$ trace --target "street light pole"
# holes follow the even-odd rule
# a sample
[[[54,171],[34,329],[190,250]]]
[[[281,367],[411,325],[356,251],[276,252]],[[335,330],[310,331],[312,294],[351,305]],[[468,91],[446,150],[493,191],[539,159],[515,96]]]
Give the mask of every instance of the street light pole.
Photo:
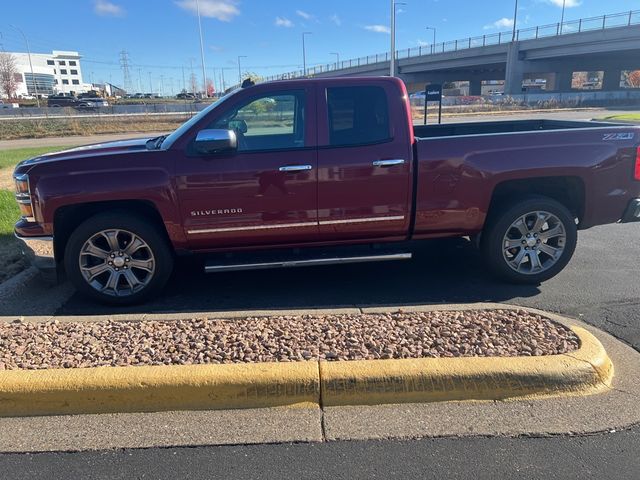
[[[208,97],[206,81],[206,73],[204,53],[203,40],[203,36],[202,29],[200,12],[199,5],[199,0],[196,0],[197,13],[198,19],[199,30],[200,40],[200,50],[201,54],[202,72],[203,76],[204,96]]]
[[[396,46],[395,48],[396,40],[396,6],[401,5],[406,5],[406,3],[400,2],[396,2],[396,0],[391,0],[391,46],[390,69],[390,76],[395,78],[396,70]]]
[[[560,34],[564,33],[563,32],[563,27],[565,14],[566,4],[566,0],[563,0],[562,13],[561,17],[560,30]]]
[[[303,32],[302,35],[302,40],[303,60],[303,75],[305,78],[307,74],[306,61],[306,51],[305,40],[305,36],[308,35],[312,34],[312,32]]]
[[[153,91],[152,78],[152,74],[149,70],[148,75],[149,75],[150,89],[149,93],[151,94],[155,93]]]
[[[30,68],[32,79],[34,86],[35,93],[38,109],[40,106],[40,102],[36,78],[34,73],[31,55],[29,43],[27,38],[23,31],[19,28],[14,25],[9,25],[18,31],[22,36],[25,42],[27,50]]]
[[[512,42],[516,42],[517,30],[517,24],[518,4],[518,0],[515,0],[515,9],[514,16],[513,29]]]
[[[390,62],[390,76],[395,77],[396,70],[395,61],[395,42],[396,38],[395,31],[395,26],[396,22],[395,18],[396,12],[396,4],[395,0],[391,0],[391,31]]]
[[[336,70],[340,69],[339,68],[340,58],[340,56],[338,52],[331,52],[331,55],[335,55],[336,57]]]
[[[191,73],[190,80],[190,87],[191,93],[193,93],[195,97],[196,95],[197,83],[197,79],[195,75],[194,70],[193,61],[196,60],[192,57],[190,57],[190,69]]]
[[[427,30],[432,30],[433,32],[433,38],[432,49],[432,53],[435,53],[436,35],[436,27],[431,27],[427,26],[426,29]]]
[[[243,84],[242,83],[241,63],[241,61],[242,58],[246,58],[248,57],[243,55],[237,57],[238,65],[238,71],[239,85]]]

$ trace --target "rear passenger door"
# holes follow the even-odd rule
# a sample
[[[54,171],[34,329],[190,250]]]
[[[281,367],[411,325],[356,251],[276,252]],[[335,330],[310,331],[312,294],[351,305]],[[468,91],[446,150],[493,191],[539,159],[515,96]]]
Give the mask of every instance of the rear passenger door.
[[[410,222],[410,201],[412,166],[412,149],[407,132],[407,117],[399,91],[389,81],[364,85],[345,86],[338,83],[333,87],[331,83],[319,96],[318,167],[318,214],[320,238],[324,240],[379,239],[383,238],[396,239],[407,235]]]

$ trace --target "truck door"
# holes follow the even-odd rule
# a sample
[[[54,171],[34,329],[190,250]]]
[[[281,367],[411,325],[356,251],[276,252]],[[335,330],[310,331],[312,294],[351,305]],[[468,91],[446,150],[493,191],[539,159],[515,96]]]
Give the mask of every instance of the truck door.
[[[408,235],[411,214],[410,203],[412,183],[412,146],[407,133],[408,123],[402,97],[398,89],[389,82],[370,83],[350,86],[336,82],[334,86],[330,83],[324,92],[319,92],[319,119],[318,180],[318,215],[320,236],[323,240],[372,239],[380,238],[397,239]]]
[[[278,91],[274,89],[245,98],[225,111],[206,128],[215,129],[230,129],[236,132],[238,139],[237,152],[207,156],[187,154],[176,163],[178,189],[186,234],[191,248],[200,249],[234,246],[279,244],[311,241],[317,237],[317,157],[315,124],[306,120],[315,116],[315,102],[314,87],[309,86],[299,89]]]

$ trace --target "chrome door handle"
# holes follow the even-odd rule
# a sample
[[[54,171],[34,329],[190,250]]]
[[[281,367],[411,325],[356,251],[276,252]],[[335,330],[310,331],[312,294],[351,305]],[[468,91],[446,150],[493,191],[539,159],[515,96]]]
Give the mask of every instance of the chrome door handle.
[[[379,160],[372,162],[373,166],[378,167],[388,167],[392,166],[401,165],[405,163],[405,159],[391,159],[387,160]]]
[[[313,169],[312,165],[292,165],[288,166],[283,166],[279,168],[280,173],[281,172],[291,172],[308,171]]]

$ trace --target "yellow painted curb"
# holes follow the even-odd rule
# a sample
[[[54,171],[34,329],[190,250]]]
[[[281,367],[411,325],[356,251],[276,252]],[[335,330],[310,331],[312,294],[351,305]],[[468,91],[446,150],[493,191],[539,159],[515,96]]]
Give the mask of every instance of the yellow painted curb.
[[[0,373],[0,416],[19,416],[91,413],[248,408],[300,405],[319,402],[319,383],[317,362],[173,366],[107,367],[78,369],[24,370],[14,370]]]
[[[213,365],[128,367],[105,367],[80,369],[16,370],[0,372],[0,416],[22,416],[91,413],[252,408],[305,405],[327,406],[460,400],[483,400],[550,395],[586,395],[600,392],[609,388],[613,374],[613,366],[602,345],[593,335],[580,327],[572,327],[581,340],[581,348],[569,354],[541,357],[415,359],[331,362],[296,362]]]
[[[323,406],[362,405],[393,403],[412,403],[459,400],[497,400],[521,397],[536,397],[550,395],[589,395],[608,389],[613,377],[613,366],[602,345],[591,333],[579,327],[572,327],[581,340],[581,348],[569,354],[538,357],[508,357],[436,358],[340,362],[322,362],[320,366],[322,401]]]

